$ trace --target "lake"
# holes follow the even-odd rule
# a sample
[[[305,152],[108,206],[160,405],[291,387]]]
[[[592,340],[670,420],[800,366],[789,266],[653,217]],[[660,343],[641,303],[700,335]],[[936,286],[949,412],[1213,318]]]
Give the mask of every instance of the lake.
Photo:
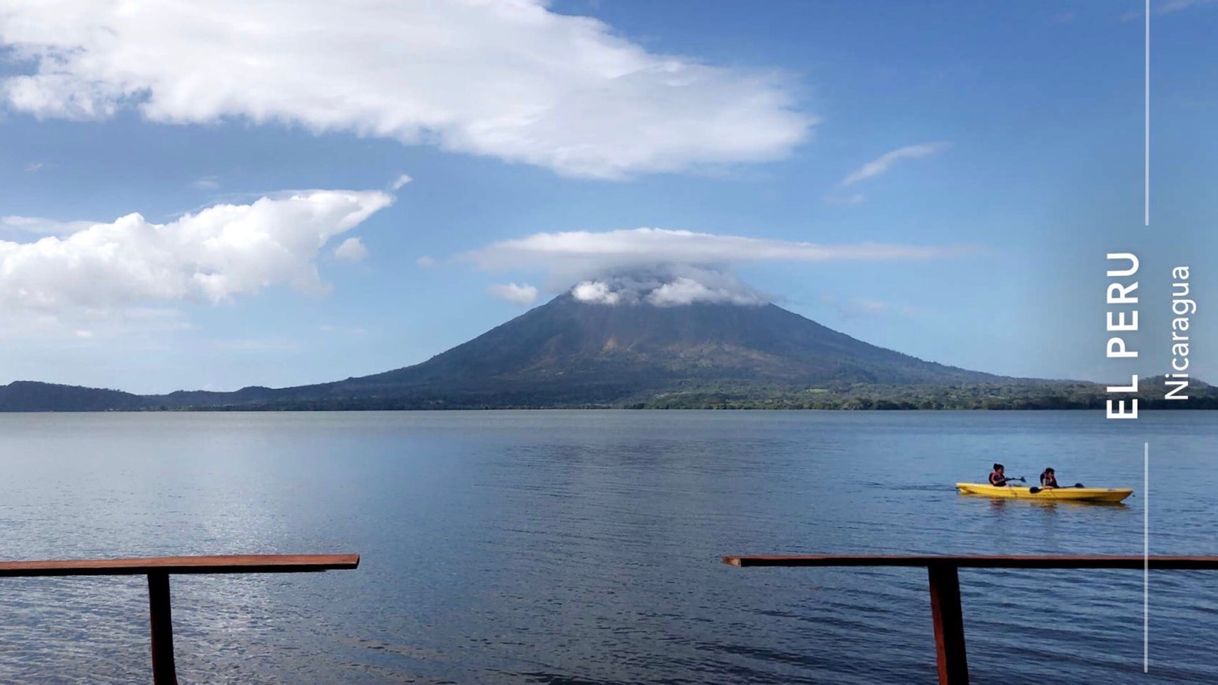
[[[1151,443],[1151,552],[1217,554],[1213,459],[1218,413],[1148,411],[1137,422],[1107,422],[1099,412],[766,412],[496,411],[492,412],[0,414],[0,521],[5,559],[225,553],[358,552],[359,570],[297,575],[172,578],[178,672],[184,682],[857,683],[936,681],[925,571],[919,569],[735,569],[719,563],[723,554],[777,552],[906,553],[1141,553],[1145,494],[1142,488],[1142,442]],[[972,678],[977,683],[1142,682],[1142,576],[1140,571],[962,571],[961,580]],[[2,579],[0,682],[67,680],[125,683],[149,679],[146,584],[143,578]],[[1218,682],[1218,574],[1161,571],[1151,575],[1151,672],[1155,682]],[[1135,496],[1116,506],[995,501],[956,495],[954,481],[983,481],[994,460],[1030,480],[1051,464],[1063,483],[1135,487]]]

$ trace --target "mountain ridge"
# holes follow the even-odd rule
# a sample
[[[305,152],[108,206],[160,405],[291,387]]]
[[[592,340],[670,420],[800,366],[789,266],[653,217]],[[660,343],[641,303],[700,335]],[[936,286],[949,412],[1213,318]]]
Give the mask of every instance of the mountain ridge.
[[[927,361],[859,340],[770,303],[758,305],[697,302],[678,306],[585,303],[568,292],[418,364],[364,376],[316,384],[278,388],[248,386],[232,392],[180,390],[160,395],[138,395],[118,390],[19,381],[0,387],[0,411],[64,411],[520,408],[600,407],[918,408],[1089,408],[1102,406],[1102,386],[1086,382],[1012,378]]]

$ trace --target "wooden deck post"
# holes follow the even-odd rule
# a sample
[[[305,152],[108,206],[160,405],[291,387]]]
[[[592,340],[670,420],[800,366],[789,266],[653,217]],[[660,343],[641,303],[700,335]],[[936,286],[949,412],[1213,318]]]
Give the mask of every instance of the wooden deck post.
[[[169,576],[175,574],[302,573],[357,568],[360,560],[357,554],[290,554],[286,555],[222,555],[26,561],[0,561],[0,577],[120,576],[146,575],[148,580],[151,648],[153,680],[156,685],[177,685],[173,645],[171,605]]]
[[[148,573],[150,618],[151,652],[154,685],[177,685],[176,668],[174,659],[169,574],[162,572]]]
[[[932,614],[937,652],[937,661],[940,685],[968,685],[968,672],[960,591],[957,566],[949,563],[930,563],[928,569]]]
[[[735,567],[884,567],[890,568],[925,567],[928,571],[940,685],[964,685],[969,683],[958,572],[959,568],[980,569],[1119,569],[1144,572],[1148,569],[1161,570],[1205,570],[1218,571],[1218,555],[928,555],[922,554],[902,555],[761,554],[724,556],[722,562]],[[3,570],[4,562],[0,562],[0,574]]]

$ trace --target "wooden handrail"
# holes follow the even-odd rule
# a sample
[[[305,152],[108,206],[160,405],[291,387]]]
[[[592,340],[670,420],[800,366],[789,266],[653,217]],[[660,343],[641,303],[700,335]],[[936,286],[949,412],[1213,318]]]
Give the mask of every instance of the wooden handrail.
[[[772,555],[724,556],[723,562],[734,567],[923,567],[927,569],[940,685],[968,685],[968,672],[958,574],[960,568],[1059,569],[1179,570],[1218,570],[1218,556],[1051,555]]]
[[[201,574],[315,572],[358,568],[359,556],[355,554],[329,554],[325,555],[231,555],[152,557],[78,560],[0,561],[0,577],[68,576],[83,575],[143,575],[154,572],[172,574]]]
[[[888,567],[926,567],[932,564],[950,564],[960,568],[1003,568],[1048,569],[1079,568],[1084,569],[1143,569],[1148,561],[1151,569],[1166,570],[1218,570],[1218,556],[1167,556],[1157,555],[1146,557],[1139,555],[751,555],[751,556],[723,556],[724,563],[739,567],[768,566],[801,567],[852,567],[865,566]]]
[[[356,569],[360,562],[357,554],[333,554],[329,555],[236,555],[153,557],[81,560],[0,561],[0,577],[94,576],[105,575],[147,575],[149,587],[150,626],[153,679],[155,685],[177,684],[173,647],[172,623],[169,578],[171,574],[290,573]]]

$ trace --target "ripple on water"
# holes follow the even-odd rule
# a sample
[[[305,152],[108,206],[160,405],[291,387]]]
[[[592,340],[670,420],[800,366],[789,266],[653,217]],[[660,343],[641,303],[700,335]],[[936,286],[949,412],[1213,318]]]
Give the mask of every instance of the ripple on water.
[[[185,681],[228,682],[843,683],[934,682],[934,651],[924,570],[915,569],[731,569],[718,562],[722,554],[772,552],[915,553],[1140,553],[1142,493],[1118,507],[1045,505],[957,496],[952,483],[983,478],[994,459],[1027,476],[1051,463],[1067,479],[1111,486],[1141,482],[1141,441],[1171,437],[1173,458],[1156,463],[1154,552],[1215,553],[1210,455],[1218,421],[1202,412],[1147,417],[1138,434],[1097,428],[1097,415],[1082,413],[451,412],[326,414],[0,415],[0,520],[8,559],[175,553],[357,551],[364,556],[359,571],[309,575],[174,579],[179,671]],[[972,676],[979,683],[1141,682],[1141,575],[1135,572],[964,570],[961,575]],[[0,682],[129,682],[147,678],[146,589],[143,579],[6,579]],[[1208,574],[1153,573],[1152,653],[1154,682],[1218,682],[1218,596]]]

